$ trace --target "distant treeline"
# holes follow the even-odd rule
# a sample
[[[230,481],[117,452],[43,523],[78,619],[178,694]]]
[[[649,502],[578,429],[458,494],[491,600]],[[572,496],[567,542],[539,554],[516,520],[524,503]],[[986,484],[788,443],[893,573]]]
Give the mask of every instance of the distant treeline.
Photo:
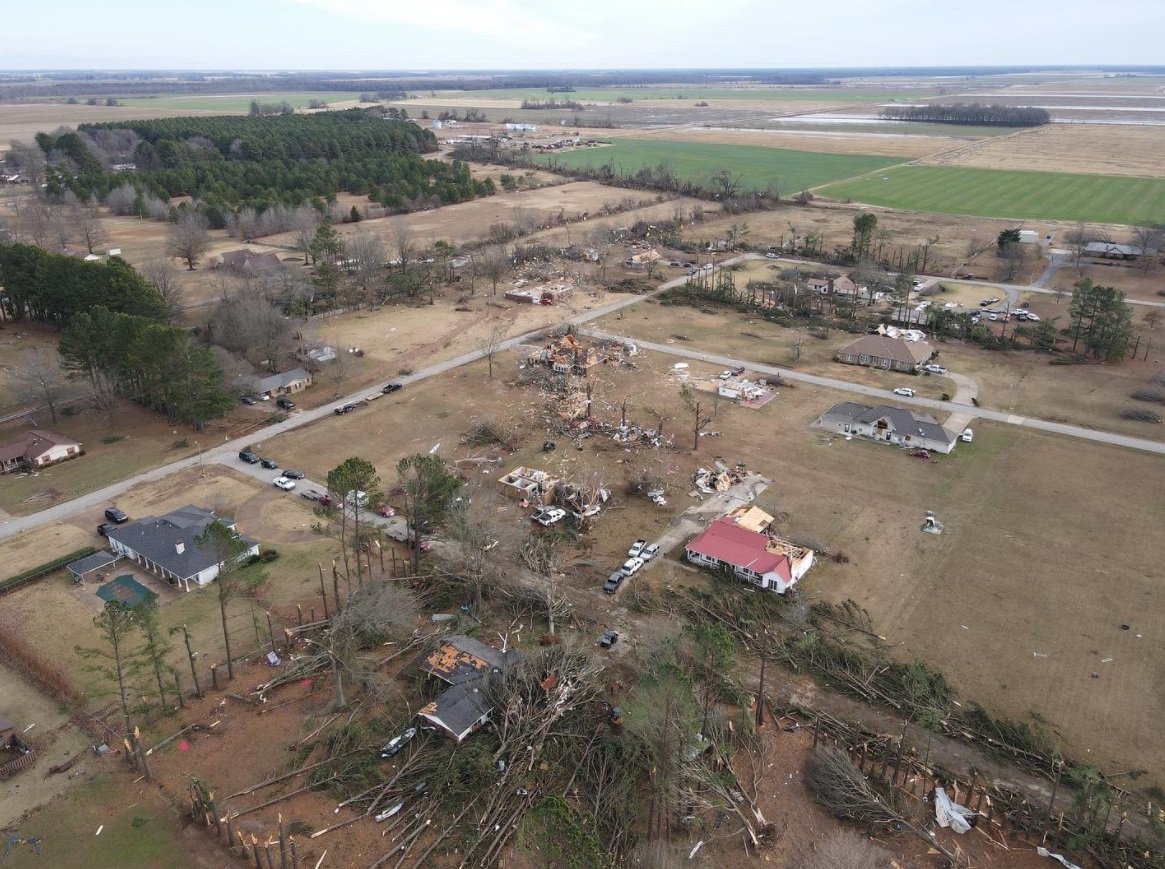
[[[425,160],[419,155],[437,150],[434,134],[408,121],[383,119],[363,110],[302,115],[189,117],[83,125],[76,132],[57,137],[41,132],[35,139],[52,167],[46,172],[47,193],[51,198],[71,189],[81,200],[104,199],[110,191],[130,183],[140,192],[164,199],[186,195],[200,199],[213,223],[221,225],[214,214],[247,206],[261,212],[273,204],[297,205],[312,199],[331,201],[339,191],[366,196],[392,210],[403,210],[464,201],[495,192],[492,180],[475,181],[464,164]],[[140,138],[131,154],[135,170],[113,171],[95,157],[89,146],[104,131],[128,132]]]
[[[524,99],[521,104],[522,110],[565,110],[580,111],[584,110],[583,104],[569,99],[559,100],[555,99],[541,100]]]
[[[1031,127],[1048,124],[1051,120],[1048,111],[1042,108],[995,105],[953,103],[945,105],[940,104],[892,106],[885,107],[881,113],[882,119],[976,126]]]

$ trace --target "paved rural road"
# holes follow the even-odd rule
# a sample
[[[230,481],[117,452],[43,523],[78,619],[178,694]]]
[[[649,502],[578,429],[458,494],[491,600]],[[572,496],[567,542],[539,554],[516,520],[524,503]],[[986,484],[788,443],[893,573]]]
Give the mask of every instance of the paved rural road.
[[[213,445],[201,445],[198,438],[190,438],[201,449],[198,454],[139,474],[101,489],[24,517],[12,517],[0,522],[0,541],[7,538],[47,523],[66,519],[76,513],[92,509],[102,509],[116,503],[118,496],[143,483],[160,480],[177,472],[208,464],[223,464],[250,475],[269,485],[279,472],[243,463],[237,459],[237,453],[253,444],[334,416],[334,406],[359,401],[378,389],[371,385],[313,410],[296,411],[285,421],[240,438]],[[498,352],[529,343],[547,331],[567,325],[579,325],[615,312],[672,288],[683,285],[688,279],[684,276],[668,282],[648,294],[633,295],[568,318],[555,325],[550,325],[508,339],[498,346]],[[485,352],[476,350],[431,365],[407,376],[396,378],[404,387],[482,359]],[[354,412],[359,413],[376,413],[378,407],[389,406],[393,403],[390,396]],[[298,482],[297,488],[314,488],[323,492],[327,487],[310,480]],[[717,268],[739,261],[745,257],[734,257],[717,264]]]
[[[967,413],[967,407],[954,402],[920,398],[908,398],[895,395],[890,391],[831,378],[791,371],[746,360],[643,341],[634,341],[640,348],[724,367],[743,366],[752,371],[779,376],[785,379],[863,395],[891,402],[953,413]],[[976,408],[975,417],[1101,443],[1165,455],[1165,442],[1159,442],[1002,412]],[[593,330],[579,330],[592,337],[632,340]]]

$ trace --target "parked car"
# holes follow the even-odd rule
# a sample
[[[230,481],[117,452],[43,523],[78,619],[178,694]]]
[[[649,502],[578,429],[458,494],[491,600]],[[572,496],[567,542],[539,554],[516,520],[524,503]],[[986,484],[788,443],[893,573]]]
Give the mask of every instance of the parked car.
[[[660,549],[659,544],[651,544],[643,549],[639,556],[645,563],[653,559],[659,553]]]
[[[256,399],[250,396],[242,396],[241,400],[245,405],[252,406],[256,405]]]
[[[248,464],[257,464],[260,460],[258,456],[252,452],[247,450],[243,450],[238,453],[240,460]]]
[[[536,512],[532,518],[539,524],[547,528],[566,517],[566,511],[560,508],[545,508]]]
[[[296,405],[292,400],[286,397],[282,397],[276,400],[276,405],[282,409],[287,410],[295,409]]]
[[[615,594],[618,588],[626,577],[620,572],[615,572],[610,575],[604,584],[603,591],[609,594]]]
[[[377,515],[387,518],[395,516],[396,512],[394,507],[387,505],[381,505],[376,508]]]
[[[639,556],[647,544],[647,541],[643,539],[637,539],[628,551],[628,558],[635,558]]]
[[[332,505],[336,500],[335,496],[330,493],[325,493],[319,497],[318,500],[321,506],[328,507]]]
[[[1000,316],[995,313],[989,313],[988,318],[991,321],[997,321],[999,317]]]
[[[356,409],[355,405],[351,403],[347,403],[343,405],[337,406],[334,410],[335,415],[343,415],[351,412]]]
[[[111,522],[117,524],[122,524],[128,521],[129,518],[127,514],[115,507],[109,507],[104,512],[105,517]]]
[[[947,373],[947,369],[943,366],[931,363],[924,366],[924,371],[929,373],[942,375]]]
[[[383,760],[396,755],[416,736],[417,728],[409,728],[399,735],[395,737],[383,746],[380,750],[380,755]]]
[[[300,492],[301,497],[313,501],[319,501],[323,497],[320,493],[310,490],[305,490]]]
[[[273,479],[273,485],[285,491],[290,491],[294,489],[296,485],[294,481],[282,476]]]
[[[102,536],[108,536],[109,532],[116,529],[116,525],[109,523],[100,523],[97,528],[97,533]]]
[[[268,469],[278,469],[278,464],[274,459],[268,458],[261,458],[260,461],[261,467]]]
[[[909,397],[915,397],[915,390],[907,387],[898,387],[893,390],[893,393],[897,395]]]
[[[612,630],[608,630],[603,634],[598,643],[599,646],[603,648],[610,648],[617,643],[619,636],[618,632]]]
[[[291,469],[284,469],[282,475],[288,479],[297,480],[301,480],[305,478],[304,473],[300,471]]]
[[[973,430],[970,428],[965,428],[960,437],[963,442],[969,443],[973,442]]]
[[[403,384],[395,381],[384,386],[381,391],[385,394],[390,394],[398,391],[403,388]]]
[[[771,259],[779,259],[779,254],[769,251],[771,252],[766,252],[765,257]]]
[[[621,571],[625,577],[629,577],[635,574],[644,564],[643,560],[637,557],[633,557],[628,559],[621,567]]]
[[[929,451],[925,449],[919,448],[910,451],[910,455],[917,458],[928,459],[931,457]]]
[[[1026,318],[1030,322],[1039,322],[1041,318],[1034,313],[1028,312]]]

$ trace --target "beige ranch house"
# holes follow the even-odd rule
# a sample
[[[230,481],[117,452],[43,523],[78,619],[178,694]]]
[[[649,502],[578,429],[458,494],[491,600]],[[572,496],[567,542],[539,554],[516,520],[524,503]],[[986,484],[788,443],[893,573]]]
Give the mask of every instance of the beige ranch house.
[[[919,341],[912,341],[876,334],[867,334],[839,350],[836,357],[839,362],[896,371],[913,373],[933,357],[935,351],[929,344]]]

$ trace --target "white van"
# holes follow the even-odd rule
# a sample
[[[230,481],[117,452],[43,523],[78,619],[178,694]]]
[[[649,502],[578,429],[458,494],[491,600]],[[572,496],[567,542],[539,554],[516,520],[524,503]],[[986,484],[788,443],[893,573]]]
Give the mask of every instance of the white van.
[[[973,441],[973,430],[970,428],[965,428],[961,435],[961,439],[963,442],[970,443]]]

